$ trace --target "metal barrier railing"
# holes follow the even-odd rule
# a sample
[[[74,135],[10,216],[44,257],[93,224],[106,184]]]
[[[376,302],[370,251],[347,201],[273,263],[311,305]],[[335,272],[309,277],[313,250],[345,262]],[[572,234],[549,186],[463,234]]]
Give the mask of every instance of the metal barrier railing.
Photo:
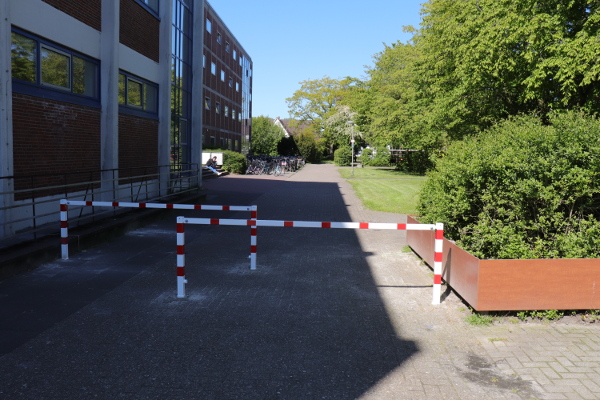
[[[107,200],[141,202],[153,201],[157,202],[166,201],[174,196],[197,191],[200,185],[201,171],[198,164],[179,164],[171,165],[88,171],[81,171],[57,174],[42,174],[27,176],[0,177],[0,198],[0,248],[6,247],[27,241],[36,240],[49,235],[61,235],[57,225],[59,221],[56,211],[59,206],[60,199],[92,201]],[[93,209],[86,214],[82,211],[77,217],[71,219],[73,226],[118,214],[119,210],[98,211]]]

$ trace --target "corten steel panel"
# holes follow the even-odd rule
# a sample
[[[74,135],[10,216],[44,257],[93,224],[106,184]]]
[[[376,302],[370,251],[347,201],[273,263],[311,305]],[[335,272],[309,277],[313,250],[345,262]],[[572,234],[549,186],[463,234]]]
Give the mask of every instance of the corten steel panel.
[[[482,260],[480,265],[479,302],[477,310],[484,311],[517,310],[582,309],[600,309],[600,259],[538,259],[530,260],[519,259],[515,260]]]
[[[542,259],[480,260],[444,238],[443,261],[443,279],[454,290],[476,311],[543,310],[553,309],[566,310],[600,309],[600,259]],[[434,242],[434,231],[407,231],[407,243],[428,265],[433,266]],[[409,216],[407,223],[419,223]]]
[[[479,264],[480,260],[457,246],[448,240],[444,238],[443,245],[442,276],[444,281],[454,290],[473,308],[477,310],[478,294]],[[407,233],[407,243],[431,268],[434,264],[434,243],[435,235],[434,231],[413,231],[409,230]],[[407,224],[418,223],[414,218],[407,216]]]

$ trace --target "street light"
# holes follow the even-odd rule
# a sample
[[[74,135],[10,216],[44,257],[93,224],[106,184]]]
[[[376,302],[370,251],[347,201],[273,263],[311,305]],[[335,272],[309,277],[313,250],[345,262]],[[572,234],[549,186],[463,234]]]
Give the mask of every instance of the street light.
[[[354,175],[354,142],[355,144],[354,135],[354,125],[353,121],[347,121],[348,125],[349,123],[351,127],[351,166],[352,170],[351,174]]]

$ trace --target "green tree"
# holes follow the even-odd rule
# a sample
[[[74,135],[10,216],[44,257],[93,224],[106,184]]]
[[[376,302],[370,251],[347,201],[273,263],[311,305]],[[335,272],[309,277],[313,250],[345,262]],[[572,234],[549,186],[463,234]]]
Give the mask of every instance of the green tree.
[[[600,68],[595,65],[600,47],[596,39],[599,28],[598,3],[578,0],[541,2],[536,0],[493,0],[463,1],[431,0],[424,4],[424,18],[415,42],[422,52],[422,66],[419,70],[419,78],[430,102],[429,115],[432,119],[432,126],[444,129],[453,140],[477,132],[510,115],[532,112],[544,117],[553,110],[570,109],[576,106],[595,112],[599,111],[597,78]]]
[[[252,144],[251,142],[252,153],[258,155],[270,155],[274,156],[278,155],[277,148],[278,142],[284,137],[284,133],[281,129],[274,125],[272,120],[265,116],[252,117]]]
[[[319,163],[321,160],[322,149],[321,147],[322,141],[316,138],[315,134],[312,130],[312,126],[309,126],[304,129],[298,134],[294,137],[298,150],[301,156],[307,161],[313,163]]]
[[[330,150],[332,151],[336,148],[343,146],[350,146],[351,140],[355,140],[356,146],[361,142],[362,134],[355,121],[357,113],[353,112],[349,106],[345,105],[338,105],[334,110],[334,111],[324,122],[326,128],[325,130],[328,134],[326,139],[327,143],[331,146]]]
[[[312,130],[316,136],[316,140],[321,139],[325,140],[327,148],[333,148],[325,122],[336,110],[336,106],[342,94],[351,85],[356,81],[351,78],[347,78],[340,80],[333,79],[326,76],[324,78],[315,80],[309,80],[300,82],[301,88],[295,92],[292,96],[286,99],[289,111],[291,117],[298,121],[308,122],[313,126]]]

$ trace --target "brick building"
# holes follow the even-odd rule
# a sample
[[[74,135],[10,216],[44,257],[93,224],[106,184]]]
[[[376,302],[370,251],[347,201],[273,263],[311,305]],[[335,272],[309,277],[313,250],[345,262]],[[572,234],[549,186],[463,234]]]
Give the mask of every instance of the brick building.
[[[38,222],[18,222],[33,212],[21,205],[29,202],[46,203],[49,210],[56,205],[50,201],[81,190],[82,185],[103,188],[110,186],[113,190],[98,190],[97,199],[107,200],[115,196],[115,184],[120,190],[125,178],[152,176],[154,181],[145,185],[146,196],[159,196],[167,187],[161,180],[168,180],[175,170],[198,168],[203,162],[201,156],[203,147],[220,147],[242,152],[248,150],[251,131],[252,60],[208,3],[202,0],[2,0],[0,4],[0,198],[0,238]],[[31,189],[46,187],[43,195]],[[55,188],[67,181],[74,186]]]

